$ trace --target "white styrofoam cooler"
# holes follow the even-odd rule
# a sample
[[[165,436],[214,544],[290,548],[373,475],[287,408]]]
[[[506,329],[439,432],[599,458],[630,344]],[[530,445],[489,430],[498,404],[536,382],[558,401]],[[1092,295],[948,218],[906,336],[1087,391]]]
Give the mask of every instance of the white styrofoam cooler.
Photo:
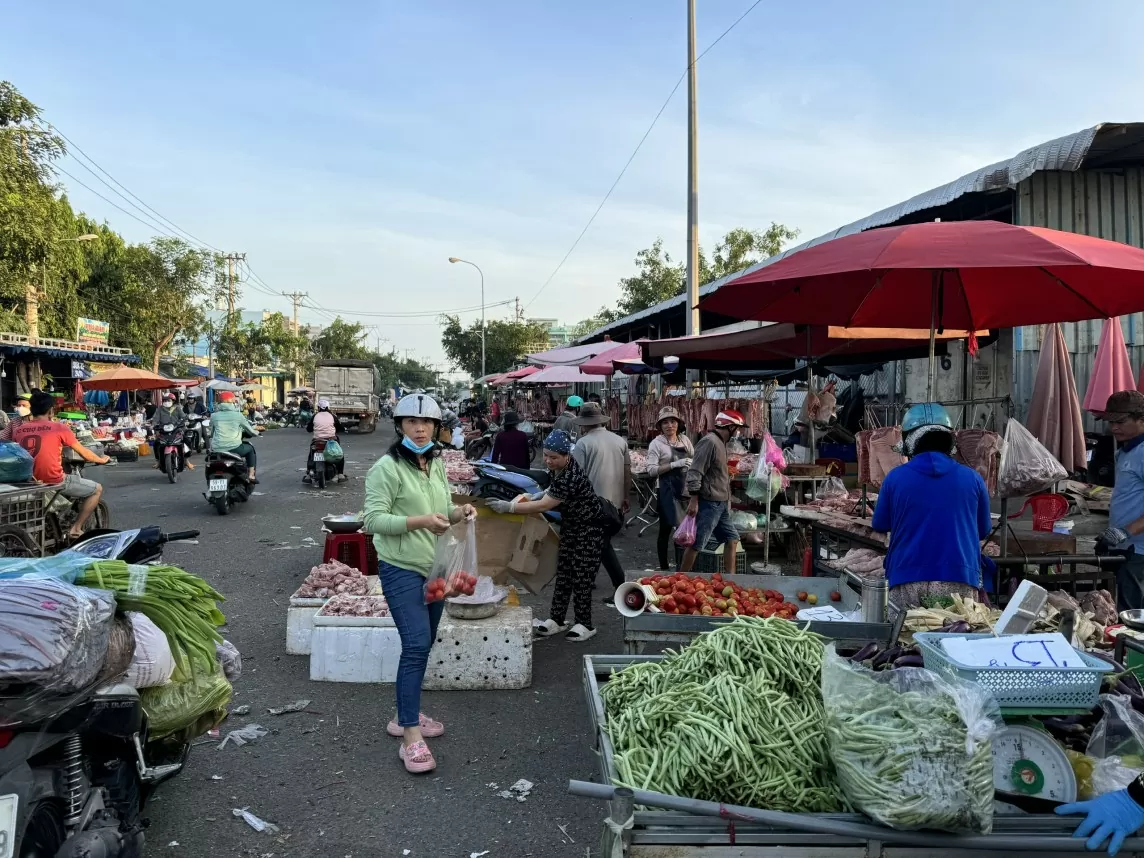
[[[495,616],[480,620],[456,620],[443,615],[431,652],[423,687],[428,690],[519,689],[531,685],[532,659],[532,609],[502,607]],[[315,616],[313,622],[310,680],[317,681],[391,683],[395,681],[401,646],[392,618],[356,618]]]
[[[311,653],[311,639],[315,614],[323,607],[327,600],[320,598],[305,598],[291,597],[288,609],[286,631],[286,653],[293,655],[307,655]]]
[[[310,657],[310,680],[317,681],[371,683],[391,683],[395,681],[401,648],[398,632],[391,617],[336,617],[314,616]]]
[[[460,620],[444,615],[441,620],[436,640],[431,650],[423,689],[436,690],[519,689],[528,687],[531,683],[533,649],[532,610],[526,607],[502,607],[496,615],[480,620]]]

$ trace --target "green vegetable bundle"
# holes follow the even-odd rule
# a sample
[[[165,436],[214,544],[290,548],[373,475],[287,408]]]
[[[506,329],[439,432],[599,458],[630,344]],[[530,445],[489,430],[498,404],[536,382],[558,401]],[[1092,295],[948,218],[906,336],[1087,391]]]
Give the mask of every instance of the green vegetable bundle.
[[[692,798],[795,812],[833,812],[844,807],[831,776],[820,691],[823,639],[785,620],[741,617],[701,636],[689,646],[659,662],[636,664],[612,675],[602,689],[607,718],[605,727],[614,747],[619,785]]]
[[[920,668],[905,668],[876,673],[839,657],[830,649],[822,667],[822,689],[827,718],[827,730],[838,783],[849,803],[875,820],[899,830],[929,829],[988,834],[992,829],[994,788],[991,740],[1001,725],[999,712],[991,693],[978,685],[945,677]]]
[[[225,617],[216,605],[225,598],[199,577],[173,566],[137,566],[118,561],[99,561],[92,563],[75,582],[82,586],[113,591],[120,610],[142,612],[165,633],[173,654],[176,667],[173,679],[181,682],[199,673],[213,674],[218,670],[214,644],[223,640],[217,628],[225,623]]]

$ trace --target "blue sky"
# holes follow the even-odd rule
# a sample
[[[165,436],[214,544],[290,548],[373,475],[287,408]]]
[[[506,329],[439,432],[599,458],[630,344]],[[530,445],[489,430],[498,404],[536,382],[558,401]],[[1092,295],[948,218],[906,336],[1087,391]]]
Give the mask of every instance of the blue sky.
[[[631,273],[634,254],[661,235],[674,257],[682,256],[685,224],[686,97],[682,86],[609,203],[551,285],[534,297],[589,218],[686,64],[685,0],[583,0],[577,3],[513,0],[381,0],[161,3],[126,0],[101,4],[57,0],[7,5],[1,71],[103,168],[167,218],[215,247],[246,253],[255,272],[276,291],[306,291],[322,307],[367,312],[436,311],[479,304],[477,272],[446,262],[454,254],[483,267],[489,303],[519,296],[530,314],[574,322],[615,299],[617,279]],[[1108,0],[1095,15],[1079,1],[782,3],[765,0],[699,63],[701,243],[710,246],[727,228],[785,222],[811,237],[1042,141],[1104,121],[1144,121],[1143,60],[1135,40],[1144,22],[1144,5]],[[360,316],[395,347],[444,363],[436,328],[431,319],[399,320]],[[64,177],[75,205],[138,241],[155,232]],[[753,0],[698,0],[700,51],[751,5]],[[70,156],[60,166],[110,199],[123,203]],[[243,306],[289,311],[290,302],[247,290]]]

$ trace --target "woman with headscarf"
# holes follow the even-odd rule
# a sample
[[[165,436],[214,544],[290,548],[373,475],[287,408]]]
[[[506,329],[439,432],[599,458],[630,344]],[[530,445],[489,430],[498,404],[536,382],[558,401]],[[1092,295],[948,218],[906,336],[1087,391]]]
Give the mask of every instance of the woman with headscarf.
[[[537,635],[548,637],[567,630],[566,639],[579,642],[587,640],[597,634],[592,622],[591,590],[601,559],[604,541],[600,519],[600,501],[587,477],[572,456],[572,440],[566,431],[554,430],[544,440],[544,460],[551,476],[548,489],[526,500],[489,500],[488,504],[495,512],[524,514],[541,513],[560,508],[561,526],[556,575],[549,619],[536,628]],[[565,621],[571,599],[575,623],[570,630]]]
[[[657,494],[659,529],[657,543],[658,556],[661,570],[669,570],[668,550],[672,533],[682,520],[682,509],[685,494],[684,477],[692,462],[694,446],[684,433],[686,429],[677,410],[669,406],[660,410],[657,420],[657,425],[661,433],[649,445],[646,460],[648,473],[657,476]]]

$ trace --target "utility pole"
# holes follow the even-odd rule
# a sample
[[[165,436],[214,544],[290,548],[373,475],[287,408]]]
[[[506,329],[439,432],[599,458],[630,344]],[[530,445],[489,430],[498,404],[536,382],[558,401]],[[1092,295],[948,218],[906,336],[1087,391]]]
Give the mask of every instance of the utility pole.
[[[234,318],[236,298],[236,266],[238,262],[245,261],[246,253],[231,253],[226,255],[226,259],[228,264],[228,288],[226,329],[229,330],[234,326]]]
[[[517,323],[522,322],[522,310],[521,310],[519,297],[515,297],[515,312],[514,317]]]
[[[299,333],[299,307],[303,298],[308,297],[308,293],[301,293],[296,291],[291,293],[282,293],[284,297],[291,299],[293,304],[293,332],[296,338]],[[296,388],[300,385],[301,381],[298,369],[298,362],[295,360],[293,371],[294,387]]]
[[[700,315],[697,306],[699,299],[698,231],[697,126],[696,36],[696,0],[688,0],[688,178],[686,290],[687,299],[686,333],[689,337],[700,333]]]

